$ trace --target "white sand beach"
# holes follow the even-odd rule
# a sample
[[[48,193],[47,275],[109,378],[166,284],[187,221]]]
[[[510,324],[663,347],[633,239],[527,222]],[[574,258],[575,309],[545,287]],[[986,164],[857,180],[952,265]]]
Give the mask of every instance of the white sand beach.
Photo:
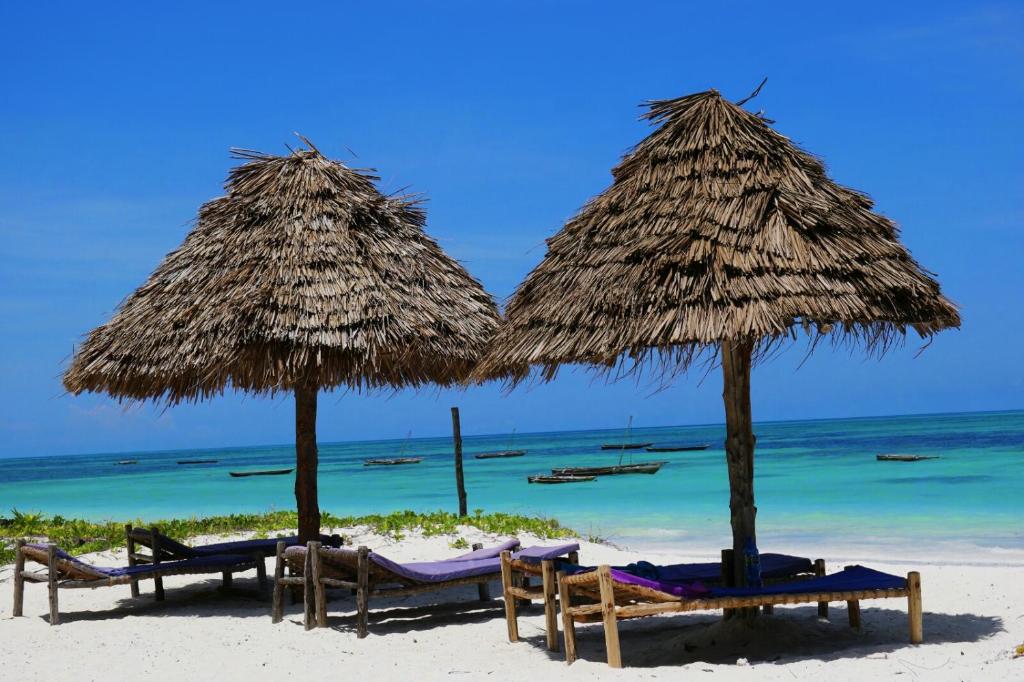
[[[833,569],[857,561],[897,575],[918,569],[922,575],[925,643],[909,646],[904,600],[863,601],[863,631],[849,629],[844,604],[832,604],[829,621],[818,620],[815,606],[777,607],[773,616],[760,618],[752,628],[722,621],[716,612],[651,618],[620,623],[624,670],[607,668],[600,625],[577,626],[580,660],[567,667],[561,655],[545,651],[541,608],[522,611],[520,643],[508,643],[499,586],[492,586],[493,601],[481,604],[472,585],[435,595],[371,601],[370,636],[358,641],[354,628],[354,598],[338,592],[329,603],[330,628],[304,631],[300,605],[287,605],[284,623],[271,624],[269,601],[255,595],[255,574],[239,575],[231,592],[218,590],[219,577],[189,576],[165,578],[166,602],[153,601],[151,584],[143,583],[143,596],[131,600],[128,586],[60,592],[62,624],[50,627],[45,586],[27,584],[24,618],[12,618],[11,565],[0,568],[0,677],[11,680],[118,679],[128,675],[147,680],[362,679],[385,680],[581,680],[585,679],[844,680],[884,679],[925,680],[1024,680],[1024,658],[1012,659],[1013,648],[1024,642],[1024,561],[1017,553],[983,552],[964,560],[929,557],[925,563],[908,561],[918,553],[908,545],[897,563],[892,556],[851,557],[848,547],[834,553],[824,546],[814,549]],[[356,529],[334,529],[397,560],[431,560],[451,556],[450,537],[409,537],[397,542]],[[582,563],[622,563],[643,557],[661,563],[716,559],[712,554],[644,552],[581,542]],[[83,557],[102,566],[124,563],[124,550]],[[495,542],[472,528],[461,535],[471,541]],[[524,544],[544,543],[523,535]],[[800,548],[771,548],[796,553]]]

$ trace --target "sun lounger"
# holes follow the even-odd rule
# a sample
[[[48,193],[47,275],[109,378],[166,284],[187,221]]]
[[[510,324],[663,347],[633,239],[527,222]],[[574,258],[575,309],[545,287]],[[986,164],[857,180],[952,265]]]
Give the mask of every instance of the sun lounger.
[[[916,644],[923,640],[920,574],[911,571],[905,578],[884,573],[860,566],[849,566],[837,573],[797,581],[771,584],[756,588],[708,587],[700,583],[683,584],[639,577],[604,565],[594,571],[571,574],[561,571],[556,576],[563,623],[566,661],[571,664],[576,658],[575,622],[603,622],[608,665],[622,667],[618,636],[618,620],[651,616],[666,613],[727,609],[754,608],[768,605],[847,601],[850,626],[860,627],[860,601],[865,599],[906,598],[908,602],[910,642]],[[572,599],[583,596],[591,603],[577,605]]]
[[[539,561],[530,557],[514,558],[506,553],[502,557],[502,581],[509,641],[518,641],[517,602],[543,601],[544,606],[547,649],[554,652],[559,650],[556,610],[557,590],[556,574],[560,571],[569,576],[597,571],[596,567],[580,566],[576,553],[565,561],[553,560]],[[614,569],[619,572],[653,577],[661,581],[663,585],[701,583],[707,585],[724,584],[722,562],[710,562],[656,566],[645,562]],[[765,553],[760,555],[763,579],[768,583],[824,575],[824,562],[820,559],[814,562],[806,558],[780,554]],[[540,587],[530,587],[529,579],[536,576],[542,578]],[[731,550],[723,550],[726,565],[731,565]],[[771,612],[771,605],[765,605],[766,614]]]
[[[245,555],[260,559],[274,556],[278,542],[283,541],[288,546],[298,545],[298,536],[279,538],[259,539],[214,543],[195,546],[186,545],[160,532],[159,527],[141,528],[135,527],[131,524],[126,524],[125,533],[129,566],[197,558],[207,556],[228,554]],[[339,535],[320,535],[321,541],[326,546],[339,547],[344,544],[344,539]],[[162,578],[158,576],[154,580],[157,597],[162,599],[163,591]],[[132,597],[139,596],[138,581],[133,579],[130,583]],[[226,571],[223,577],[225,586],[231,586],[231,573]],[[149,555],[137,550],[140,545],[150,550]]]
[[[48,583],[49,592],[50,625],[59,624],[58,589],[93,588],[126,584],[142,579],[156,579],[172,575],[221,573],[226,576],[237,572],[256,569],[262,588],[266,583],[264,562],[245,555],[211,555],[176,561],[113,568],[99,567],[84,562],[68,554],[54,545],[27,544],[20,539],[16,546],[16,559],[14,575],[14,587],[13,616],[23,616],[24,582]],[[26,561],[31,561],[47,566],[46,572],[34,572],[25,570]],[[162,588],[156,598],[163,599]]]
[[[518,548],[518,540],[510,540],[502,545],[485,549],[475,546],[473,552],[443,561],[397,563],[362,546],[357,550],[341,548],[325,548],[316,543],[309,543],[308,548],[296,547],[280,549],[276,566],[273,620],[278,623],[282,617],[282,591],[285,586],[301,584],[303,589],[306,628],[327,626],[325,589],[333,586],[355,590],[357,606],[357,634],[361,638],[366,636],[370,597],[387,596],[403,596],[433,592],[456,586],[478,584],[481,601],[489,599],[485,584],[501,578],[500,552]],[[532,547],[517,551],[515,556],[531,556],[539,559],[552,559],[578,550],[577,544],[555,547]],[[283,576],[286,563],[302,574],[301,578]],[[303,561],[301,570],[296,567],[298,561]]]

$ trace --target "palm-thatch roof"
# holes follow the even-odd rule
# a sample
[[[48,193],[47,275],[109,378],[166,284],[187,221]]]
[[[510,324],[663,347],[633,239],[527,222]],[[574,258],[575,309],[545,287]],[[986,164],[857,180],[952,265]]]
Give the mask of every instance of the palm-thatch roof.
[[[482,286],[423,232],[425,214],[410,197],[386,197],[375,187],[376,176],[326,158],[312,145],[283,157],[236,149],[233,155],[245,162],[230,172],[225,195],[202,205],[196,226],[179,248],[168,255],[143,286],[125,300],[111,320],[89,334],[63,378],[70,392],[101,391],[126,399],[192,400],[221,392],[229,385],[253,392],[274,392],[303,386],[324,387],[414,386],[427,382],[449,384],[460,380],[472,366],[499,321],[495,304]]]
[[[473,375],[479,380],[509,375],[522,379],[535,367],[549,380],[563,362],[614,366],[620,356],[639,364],[655,356],[678,370],[703,350],[730,338],[757,342],[761,351],[804,326],[815,338],[829,332],[883,349],[912,327],[923,337],[960,323],[956,307],[941,294],[938,283],[899,242],[897,225],[872,210],[873,202],[862,193],[838,185],[828,177],[822,163],[770,127],[766,121],[710,91],[652,103],[644,117],[659,126],[613,169],[614,184],[587,204],[548,244],[547,255],[515,292],[508,305],[505,320]]]

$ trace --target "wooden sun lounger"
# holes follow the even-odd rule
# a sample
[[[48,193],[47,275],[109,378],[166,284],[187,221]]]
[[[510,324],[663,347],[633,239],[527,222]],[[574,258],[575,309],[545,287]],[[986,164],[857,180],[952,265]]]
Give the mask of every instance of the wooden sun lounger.
[[[510,552],[506,551],[500,554],[502,587],[509,642],[516,642],[519,638],[518,628],[517,605],[541,600],[544,604],[546,640],[548,650],[555,651],[559,650],[558,639],[556,604],[557,593],[555,564],[554,560],[544,560],[539,563],[513,559]],[[578,552],[572,552],[567,555],[567,563],[578,564],[579,560]],[[541,577],[540,587],[530,587],[530,577]]]
[[[517,610],[517,605],[540,601],[544,604],[546,644],[549,651],[557,652],[559,648],[557,618],[558,586],[556,562],[552,560],[526,561],[512,559],[509,552],[501,553],[502,581],[509,641],[514,642],[519,640]],[[813,562],[812,572],[786,576],[782,578],[766,580],[766,584],[825,576],[825,563],[823,559],[818,559]],[[722,566],[733,566],[733,550],[726,549],[722,551]],[[724,572],[719,581],[708,581],[708,584],[732,585],[731,574]],[[828,602],[818,602],[819,617],[828,617]],[[578,552],[572,552],[567,559],[567,563],[578,564]],[[538,587],[530,587],[530,577],[539,577],[542,584]],[[763,609],[766,615],[773,613],[773,604],[764,604]],[[722,611],[726,618],[733,616],[734,609],[727,608]],[[597,602],[598,598],[592,594],[588,601]],[[584,599],[578,595],[574,598],[579,602]]]
[[[302,554],[304,563],[300,566],[295,564],[292,557],[286,556],[284,542],[278,544],[277,559],[275,567],[272,619],[275,624],[283,620],[283,591],[286,586],[301,589],[304,606],[304,622],[306,630],[327,626],[326,588],[348,588],[356,595],[357,613],[357,637],[364,638],[368,633],[369,597],[406,596],[434,592],[458,586],[477,584],[480,601],[488,601],[490,597],[488,583],[500,580],[500,571],[446,581],[428,582],[416,582],[394,573],[370,561],[368,548],[362,545],[355,551],[332,552],[327,556],[320,542],[310,542]],[[472,546],[473,551],[481,549],[484,545],[477,543]],[[292,575],[285,576],[286,566]]]
[[[255,562],[275,555],[276,544],[263,541],[243,541],[221,542],[210,545],[189,546],[165,535],[155,526],[144,528],[125,524],[125,537],[128,554],[128,565],[133,566],[185,559],[214,554],[227,554],[250,555]],[[342,546],[346,540],[340,535],[320,536],[327,545],[337,547]],[[154,581],[157,598],[163,600],[163,584],[161,576],[156,576]],[[226,570],[222,575],[224,587],[230,587],[232,582],[232,573]],[[133,597],[139,596],[138,580],[132,580],[130,584],[131,593]],[[140,547],[151,550],[148,554],[140,550]]]
[[[603,623],[608,666],[622,668],[618,631],[618,620],[653,616],[659,614],[709,610],[754,608],[784,604],[825,603],[844,600],[847,604],[849,623],[854,628],[860,628],[860,601],[865,599],[906,598],[908,602],[909,638],[912,644],[923,642],[921,588],[919,572],[908,572],[905,588],[789,594],[770,594],[751,596],[688,599],[638,585],[622,583],[613,579],[609,565],[602,565],[596,571],[571,575],[559,571],[556,576],[563,624],[566,662],[570,664],[576,660],[575,623],[599,622]],[[578,605],[573,601],[582,596],[588,603]]]
[[[49,592],[49,612],[51,625],[59,624],[58,589],[93,588],[130,584],[140,579],[158,579],[171,575],[220,573],[227,575],[237,572],[256,569],[262,587],[266,582],[265,566],[262,560],[236,561],[214,565],[198,565],[185,561],[166,563],[156,562],[151,565],[150,570],[124,575],[107,575],[82,562],[63,557],[55,544],[48,544],[45,548],[28,544],[23,540],[17,540],[14,575],[14,592],[12,616],[17,617],[23,616],[24,582],[47,583]],[[27,559],[46,566],[46,572],[37,572],[24,570]],[[156,594],[156,600],[164,600],[162,583]]]

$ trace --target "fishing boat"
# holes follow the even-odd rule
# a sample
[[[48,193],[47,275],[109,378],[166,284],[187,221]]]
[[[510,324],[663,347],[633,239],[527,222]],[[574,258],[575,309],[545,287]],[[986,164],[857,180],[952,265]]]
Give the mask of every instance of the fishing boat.
[[[210,464],[219,462],[215,459],[197,459],[195,460],[181,460],[177,461],[178,466],[179,465]]]
[[[593,481],[597,478],[591,474],[591,476],[571,475],[558,475],[554,474],[550,475],[541,474],[527,477],[528,483],[547,484],[557,484],[583,482]]]
[[[480,453],[475,455],[475,459],[488,459],[503,458],[520,457],[526,455],[526,450],[512,448],[515,436],[515,428],[513,428],[508,445],[507,450]]]
[[[508,450],[504,451],[500,451],[476,454],[474,459],[488,459],[503,458],[520,457],[526,454],[526,450]]]
[[[670,452],[693,451],[705,450],[711,446],[707,443],[702,443],[700,444],[660,445],[651,445],[644,448],[649,452]]]
[[[388,458],[368,459],[364,460],[364,466],[388,466],[414,464],[421,462],[424,457],[398,457],[396,458]]]
[[[907,454],[878,454],[875,458],[879,461],[893,461],[908,462],[936,459],[940,456],[934,456]]]
[[[668,461],[655,461],[653,462],[632,463],[609,466],[581,467],[565,467],[552,469],[552,475],[559,476],[598,476],[628,474],[655,474]]]
[[[632,416],[629,416],[624,442],[620,443],[606,443],[599,446],[603,450],[621,450],[642,449],[654,444],[651,442],[631,442],[630,438],[631,432]]]
[[[131,459],[133,460],[122,460],[115,462],[115,465],[133,465],[138,463],[138,460],[137,460]]]
[[[266,470],[244,471],[230,471],[229,475],[233,477],[267,476],[274,475],[286,475],[293,472],[295,468],[287,468],[285,469]]]

